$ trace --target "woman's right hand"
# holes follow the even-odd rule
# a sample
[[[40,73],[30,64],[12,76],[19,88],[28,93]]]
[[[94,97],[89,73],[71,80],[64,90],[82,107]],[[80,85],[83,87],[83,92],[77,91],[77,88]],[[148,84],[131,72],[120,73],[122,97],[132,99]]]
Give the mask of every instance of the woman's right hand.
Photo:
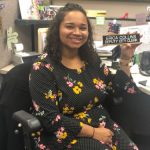
[[[93,138],[105,144],[111,145],[112,143],[112,137],[114,134],[110,129],[103,127],[97,127],[99,128],[95,128],[95,132],[94,133]]]

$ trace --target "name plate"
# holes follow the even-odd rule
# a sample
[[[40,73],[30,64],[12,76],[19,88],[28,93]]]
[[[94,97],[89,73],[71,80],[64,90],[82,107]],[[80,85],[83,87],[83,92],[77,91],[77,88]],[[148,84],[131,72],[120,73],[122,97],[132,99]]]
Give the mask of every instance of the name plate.
[[[104,35],[103,38],[103,45],[112,45],[113,44],[118,45],[128,43],[140,43],[140,34],[119,34],[115,35]]]

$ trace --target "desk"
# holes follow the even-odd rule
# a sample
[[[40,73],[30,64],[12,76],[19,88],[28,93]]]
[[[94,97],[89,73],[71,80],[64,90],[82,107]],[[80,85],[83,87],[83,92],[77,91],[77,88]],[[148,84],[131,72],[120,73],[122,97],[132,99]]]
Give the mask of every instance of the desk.
[[[148,86],[146,86],[139,84],[139,81],[142,81],[147,80],[150,84],[150,76],[144,76],[139,73],[132,73],[132,76],[134,81],[139,89],[143,92],[149,95],[150,95],[150,85]]]
[[[9,65],[4,67],[0,69],[0,74],[5,74],[15,66],[12,64]]]
[[[131,70],[131,74],[134,81],[139,89],[143,92],[149,95],[150,95],[150,85],[148,86],[146,86],[139,84],[139,81],[142,81],[147,80],[150,84],[150,76],[145,76],[139,73],[139,69],[138,66],[134,66],[129,70]],[[103,60],[101,61],[107,65],[107,66],[111,66],[112,64],[112,62],[110,62],[107,60]],[[112,73],[115,74],[116,72],[116,70],[110,67],[111,68],[109,68]],[[136,67],[136,71],[134,70],[133,72],[133,67]]]
[[[140,75],[139,66],[136,64],[132,66],[130,70],[131,71],[131,75],[132,75],[134,81],[139,89],[143,92],[149,95],[150,95],[150,76],[145,76],[141,74]],[[149,84],[145,86],[138,83],[141,81],[147,81]]]

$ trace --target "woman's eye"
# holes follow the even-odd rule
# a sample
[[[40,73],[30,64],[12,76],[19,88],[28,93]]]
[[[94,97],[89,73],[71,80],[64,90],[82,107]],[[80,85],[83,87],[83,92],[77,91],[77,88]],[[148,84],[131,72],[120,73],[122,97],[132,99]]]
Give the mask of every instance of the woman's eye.
[[[75,28],[72,26],[66,26],[66,28],[71,29]]]
[[[83,31],[88,29],[86,28],[88,27],[80,27],[80,30],[84,30]]]

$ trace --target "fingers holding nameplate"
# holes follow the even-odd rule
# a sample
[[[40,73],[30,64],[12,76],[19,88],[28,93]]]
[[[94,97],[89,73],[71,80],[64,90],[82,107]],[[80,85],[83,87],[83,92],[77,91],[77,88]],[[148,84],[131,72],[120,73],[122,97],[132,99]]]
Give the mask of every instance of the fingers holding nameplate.
[[[140,34],[136,34],[138,33],[134,34],[119,34],[113,35],[115,34],[111,35],[104,35],[103,38],[103,45],[110,45],[114,44],[117,45],[129,43],[133,43],[134,44],[135,43],[136,44],[140,43],[140,38],[141,38]]]

